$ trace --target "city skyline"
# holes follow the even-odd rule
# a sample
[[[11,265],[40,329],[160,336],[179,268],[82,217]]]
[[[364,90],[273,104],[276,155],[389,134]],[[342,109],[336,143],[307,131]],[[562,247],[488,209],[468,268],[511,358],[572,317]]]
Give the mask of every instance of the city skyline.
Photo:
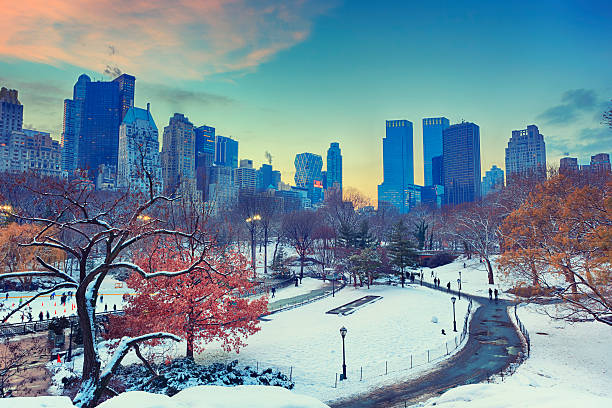
[[[262,26],[248,36],[239,28],[222,26],[242,41],[228,45],[217,38],[188,42],[183,32],[177,33],[174,49],[165,41],[166,50],[155,50],[157,57],[175,53],[192,62],[202,48],[209,48],[222,58],[205,57],[193,64],[196,70],[178,70],[175,65],[150,64],[152,51],[143,52],[141,43],[119,37],[97,23],[119,20],[106,25],[120,33],[139,11],[155,21],[154,10],[123,9],[123,16],[112,15],[114,9],[85,11],[82,6],[58,0],[50,3],[65,11],[65,19],[89,16],[94,22],[85,34],[102,38],[87,52],[76,43],[66,45],[66,51],[52,53],[55,45],[51,37],[18,37],[22,30],[51,30],[65,40],[70,39],[57,23],[59,18],[41,6],[29,11],[21,5],[12,6],[0,19],[8,27],[20,24],[0,45],[0,84],[19,91],[24,106],[24,126],[48,132],[58,141],[62,130],[63,100],[71,98],[73,85],[81,73],[109,81],[122,71],[137,77],[135,107],[152,103],[152,113],[157,123],[165,123],[176,112],[182,113],[195,123],[213,125],[219,133],[240,141],[240,158],[251,158],[257,166],[264,162],[266,149],[274,155],[274,168],[281,170],[283,180],[293,180],[293,159],[296,153],[310,151],[323,154],[330,141],[338,141],[344,150],[344,186],[357,188],[376,201],[376,187],[382,180],[382,151],[383,121],[397,117],[418,123],[424,118],[445,116],[454,124],[464,119],[479,124],[481,131],[481,173],[495,164],[504,170],[504,147],[512,131],[535,123],[546,136],[548,162],[557,163],[566,152],[586,163],[591,154],[609,151],[610,137],[600,120],[611,90],[607,68],[612,58],[605,52],[611,8],[604,2],[549,2],[484,5],[472,3],[450,3],[437,7],[420,4],[404,5],[406,13],[369,7],[363,2],[324,4],[308,3],[277,5],[266,13],[256,9],[253,17],[242,17],[246,27],[253,27],[253,19],[265,15]],[[189,11],[195,18],[209,12],[202,26],[216,27],[237,12],[224,4],[213,13],[206,9],[176,11],[184,19]],[[414,126],[414,183],[423,185],[422,127]],[[515,29],[515,21],[528,18],[539,23]],[[354,28],[371,22],[372,32],[358,32]],[[432,29],[434,19],[446,28],[439,33]],[[167,37],[173,27],[161,27],[159,35]],[[291,20],[293,29],[282,28],[283,18]],[[411,24],[399,24],[407,15]],[[47,16],[49,23],[34,24]],[[529,54],[531,65],[521,62]],[[487,103],[495,95],[497,104]]]

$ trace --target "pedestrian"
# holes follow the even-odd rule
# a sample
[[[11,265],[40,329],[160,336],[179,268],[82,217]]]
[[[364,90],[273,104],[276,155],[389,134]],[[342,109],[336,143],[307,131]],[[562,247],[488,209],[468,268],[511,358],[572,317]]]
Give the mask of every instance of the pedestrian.
[[[495,302],[499,301],[498,300],[498,292],[497,287],[494,291]]]
[[[39,314],[39,320],[42,321],[44,316],[42,310]]]
[[[298,287],[298,284],[299,280],[297,276],[295,278],[295,287]]]
[[[100,302],[103,303],[103,295],[100,295]]]
[[[8,300],[9,294],[7,291],[5,298],[7,300]]]
[[[450,292],[450,285],[451,287],[450,280],[447,284],[447,292]]]
[[[109,311],[108,310],[108,304],[105,304],[104,309],[105,312]]]
[[[46,318],[47,320],[50,319],[50,315],[48,310],[46,313]]]
[[[441,333],[442,335],[446,335],[444,328],[443,330],[442,328]]]
[[[493,292],[491,288],[488,289],[489,293],[489,297],[490,301],[492,300],[492,296]]]
[[[115,303],[113,306],[113,310],[116,311],[117,309],[117,307]]]
[[[275,296],[276,288],[274,287],[273,286],[271,290],[272,296],[273,299]]]
[[[300,284],[302,284],[302,280],[303,276],[302,278],[301,274],[299,280]]]
[[[434,275],[434,273],[432,269],[431,271],[431,277],[435,276]]]
[[[33,319],[32,314],[31,312],[28,312],[28,321],[31,322],[32,322]]]
[[[465,261],[463,264],[463,268],[466,268],[466,264]]]

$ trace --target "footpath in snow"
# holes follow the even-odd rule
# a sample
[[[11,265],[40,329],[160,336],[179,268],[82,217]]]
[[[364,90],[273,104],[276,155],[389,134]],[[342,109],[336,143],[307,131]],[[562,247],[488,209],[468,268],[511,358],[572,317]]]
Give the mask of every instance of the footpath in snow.
[[[530,333],[531,343],[531,356],[521,365],[511,377],[497,378],[496,383],[467,385],[455,388],[418,406],[451,408],[507,408],[542,407],[559,408],[580,406],[602,408],[612,407],[612,355],[610,349],[612,342],[612,328],[604,324],[596,322],[582,322],[570,323],[552,319],[543,313],[547,308],[554,308],[554,305],[543,306],[531,305],[519,307],[519,317]]]

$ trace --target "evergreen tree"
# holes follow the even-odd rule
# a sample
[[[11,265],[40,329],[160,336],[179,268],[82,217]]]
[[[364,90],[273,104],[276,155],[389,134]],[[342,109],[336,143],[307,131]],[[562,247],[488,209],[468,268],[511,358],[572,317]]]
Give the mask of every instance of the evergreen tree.
[[[357,234],[353,228],[347,223],[342,222],[338,231],[338,244],[343,247],[350,248],[356,247]]]
[[[284,264],[285,256],[283,247],[281,246],[278,250],[275,257],[274,257],[272,265],[271,264],[270,269],[276,272],[281,275],[286,275],[288,271],[287,267]]]
[[[370,248],[376,245],[377,241],[374,235],[371,233],[368,222],[364,220],[361,224],[359,230],[356,234],[355,246],[361,249]]]
[[[394,227],[392,233],[388,247],[388,253],[392,263],[394,265],[400,269],[402,280],[402,288],[404,285],[405,278],[404,269],[408,267],[416,267],[418,258],[411,241],[407,237],[409,232],[401,219]]]
[[[415,223],[416,231],[415,229],[414,235],[417,241],[419,250],[423,250],[426,240],[427,234],[427,230],[429,226],[424,222],[426,221],[422,219],[420,223]]]

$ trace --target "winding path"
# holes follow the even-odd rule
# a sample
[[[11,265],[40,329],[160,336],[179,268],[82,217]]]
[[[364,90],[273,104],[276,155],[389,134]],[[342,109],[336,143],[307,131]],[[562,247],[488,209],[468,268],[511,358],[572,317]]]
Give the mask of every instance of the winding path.
[[[461,294],[472,299],[480,304],[470,322],[468,343],[456,354],[438,365],[420,377],[377,389],[345,400],[336,401],[329,404],[332,408],[402,407],[419,402],[440,394],[456,386],[481,382],[502,370],[517,360],[522,347],[520,336],[508,315],[507,308],[513,304],[507,301],[491,302],[488,298]],[[423,282],[423,286],[427,286],[433,289],[442,290],[428,283]]]

